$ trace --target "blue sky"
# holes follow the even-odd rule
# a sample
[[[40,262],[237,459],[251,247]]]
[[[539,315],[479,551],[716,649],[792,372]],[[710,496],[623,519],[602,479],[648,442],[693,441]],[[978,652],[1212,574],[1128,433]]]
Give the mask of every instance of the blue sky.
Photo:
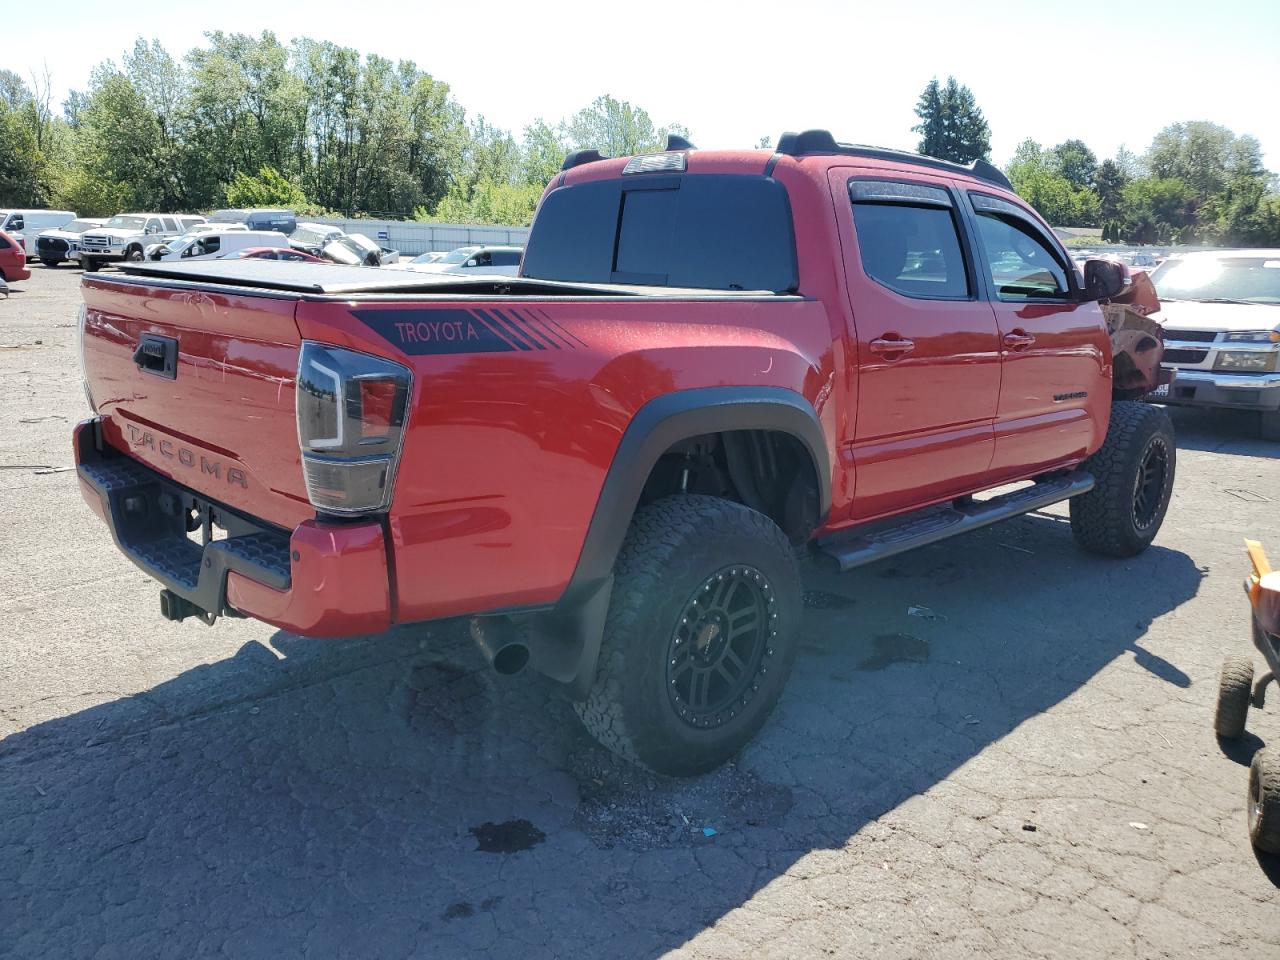
[[[1049,144],[1080,136],[1103,158],[1122,144],[1142,153],[1158,129],[1177,120],[1208,119],[1260,139],[1270,168],[1280,168],[1280,111],[1274,102],[1280,79],[1280,3],[1251,0],[1214,4],[1177,0],[1136,4],[1040,3],[916,0],[895,3],[703,2],[604,5],[489,2],[402,4],[223,0],[107,6],[64,0],[55,5],[14,2],[5,14],[0,66],[28,75],[48,65],[56,93],[86,86],[93,65],[120,56],[140,34],[157,39],[176,57],[201,42],[203,31],[275,32],[284,42],[304,34],[415,63],[450,85],[467,112],[516,131],[538,116],[557,121],[606,92],[646,108],[658,123],[683,122],[701,147],[745,146],[788,129],[824,125],[842,140],[913,149],[913,104],[929,77],[953,75],[972,88],[992,127],[994,159],[1003,164],[1024,136]]]

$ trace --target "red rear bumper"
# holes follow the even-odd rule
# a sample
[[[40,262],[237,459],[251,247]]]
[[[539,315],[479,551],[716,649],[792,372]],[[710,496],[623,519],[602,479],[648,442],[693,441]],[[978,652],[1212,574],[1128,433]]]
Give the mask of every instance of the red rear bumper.
[[[271,527],[205,499],[103,443],[97,420],[86,420],[75,427],[74,440],[80,489],[87,503],[108,526],[120,551],[173,594],[208,616],[239,613],[306,636],[342,636],[381,632],[392,624],[392,601],[384,527],[379,521],[333,524],[308,519],[290,532]],[[228,531],[228,538],[199,545],[186,537],[189,511],[212,510]]]

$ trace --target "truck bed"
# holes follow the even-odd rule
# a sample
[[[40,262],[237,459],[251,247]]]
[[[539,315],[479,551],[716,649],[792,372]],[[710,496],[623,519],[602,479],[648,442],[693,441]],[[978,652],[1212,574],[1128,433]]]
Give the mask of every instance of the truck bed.
[[[129,263],[121,266],[121,273],[163,286],[173,283],[241,288],[269,293],[338,296],[369,294],[432,296],[453,299],[470,296],[563,297],[645,297],[664,300],[786,298],[770,291],[731,291],[616,284],[583,284],[490,275],[476,278],[417,273],[405,270],[384,270],[368,267],[244,259],[199,261],[187,263]]]

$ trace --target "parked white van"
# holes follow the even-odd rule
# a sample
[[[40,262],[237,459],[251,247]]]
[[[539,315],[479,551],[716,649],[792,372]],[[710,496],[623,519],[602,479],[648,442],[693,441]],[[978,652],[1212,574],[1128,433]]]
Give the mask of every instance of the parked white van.
[[[38,209],[0,209],[0,231],[7,233],[23,245],[28,259],[36,258],[35,241],[41,231],[63,227],[77,218],[75,212]]]
[[[220,230],[203,229],[199,232],[184,235],[153,251],[150,256],[150,260],[169,262],[187,259],[214,259],[242,249],[257,247],[289,248],[290,244],[286,236],[276,231],[250,231],[235,228]]]

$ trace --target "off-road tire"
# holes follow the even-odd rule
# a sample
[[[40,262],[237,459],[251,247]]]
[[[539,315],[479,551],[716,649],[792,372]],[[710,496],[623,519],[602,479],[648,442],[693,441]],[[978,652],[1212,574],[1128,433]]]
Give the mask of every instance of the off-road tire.
[[[1251,842],[1256,849],[1269,853],[1280,854],[1280,753],[1263,747],[1256,752],[1251,763],[1247,804],[1247,819]]]
[[[759,730],[775,706],[790,673],[796,653],[802,608],[797,560],[789,540],[771,519],[743,505],[709,496],[677,494],[637,510],[614,567],[615,579],[595,681],[585,701],[574,705],[586,728],[597,741],[620,756],[663,775],[690,776],[713,770],[736,754]],[[721,570],[758,573],[769,601],[765,643],[741,703],[735,700],[711,729],[696,729],[682,714],[668,685],[668,658],[684,615]]]
[[[81,258],[82,270],[87,273],[93,273],[99,271],[102,265],[100,260],[93,258]]]
[[[1214,720],[1215,733],[1222,738],[1234,741],[1244,735],[1247,722],[1248,711],[1251,704],[1254,665],[1250,657],[1232,656],[1225,659],[1221,673]]]
[[[124,257],[124,261],[132,263],[143,262],[145,258],[144,251],[139,247],[132,247],[127,250]]]
[[[1084,462],[1083,469],[1094,476],[1095,486],[1091,491],[1070,500],[1070,519],[1073,535],[1080,546],[1092,552],[1113,557],[1130,557],[1145,550],[1159,531],[1169,504],[1175,475],[1176,451],[1172,422],[1164,408],[1137,401],[1120,401],[1112,404],[1110,426],[1102,447]],[[1149,511],[1138,509],[1141,474],[1151,455],[1163,455],[1164,465],[1158,489],[1150,491]]]
[[[1261,439],[1272,441],[1280,441],[1280,410],[1264,411],[1260,412],[1259,433]]]
[[[61,261],[44,258],[41,258],[40,262],[47,268],[54,268],[58,267]]]

